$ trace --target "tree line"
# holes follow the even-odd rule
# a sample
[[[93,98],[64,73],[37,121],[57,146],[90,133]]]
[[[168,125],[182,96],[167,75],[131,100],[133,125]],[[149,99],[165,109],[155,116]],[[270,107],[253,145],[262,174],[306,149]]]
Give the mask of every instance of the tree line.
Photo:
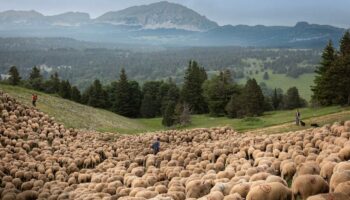
[[[12,85],[19,85],[39,91],[52,94],[57,94],[63,98],[94,107],[109,110],[123,116],[134,118],[146,118],[163,117],[162,123],[164,126],[183,125],[190,123],[191,119],[191,114],[209,114],[212,116],[226,116],[232,118],[239,118],[249,116],[260,116],[266,111],[285,109],[292,109],[306,106],[306,101],[300,97],[297,87],[292,87],[284,95],[282,90],[278,88],[272,90],[262,84],[258,84],[255,79],[248,79],[245,85],[240,85],[235,82],[230,70],[223,70],[220,73],[209,78],[204,67],[202,67],[195,61],[190,61],[184,77],[183,85],[180,87],[170,78],[166,81],[147,81],[141,86],[137,81],[129,80],[127,75],[124,69],[121,70],[118,80],[104,86],[97,78],[89,87],[82,92],[75,86],[72,86],[68,80],[61,80],[56,72],[51,75],[48,79],[44,79],[40,72],[39,68],[33,67],[31,72],[27,80],[22,80],[15,66],[11,67],[9,71],[10,78],[5,81]]]
[[[6,74],[9,68],[8,63],[15,64],[22,75],[28,75],[33,65],[41,66],[53,71],[57,71],[62,79],[67,79],[79,88],[87,88],[97,77],[104,85],[112,81],[118,79],[118,74],[124,65],[130,79],[141,81],[154,80],[159,80],[165,77],[172,77],[174,82],[181,84],[187,67],[188,61],[192,59],[197,61],[209,71],[218,71],[230,68],[234,78],[245,78],[251,75],[244,73],[247,67],[254,68],[258,66],[265,71],[270,71],[277,74],[287,74],[288,76],[297,77],[302,74],[313,72],[320,59],[320,50],[316,49],[304,50],[254,48],[238,47],[205,47],[165,48],[164,50],[144,51],[135,51],[119,49],[114,49],[92,48],[88,46],[75,46],[64,48],[38,48],[32,45],[24,47],[16,43],[13,45],[5,45],[14,43],[5,39],[0,45],[0,74]],[[49,78],[48,72],[42,71],[43,77]],[[256,60],[255,64],[247,60]],[[48,41],[46,45],[51,44],[50,39]],[[15,49],[8,49],[9,46]],[[71,43],[69,41],[62,43]]]
[[[339,51],[333,47],[332,41],[329,41],[322,54],[322,59],[320,64],[316,70],[317,75],[314,81],[315,84],[312,88],[313,94],[312,99],[314,103],[324,106],[333,105],[350,105],[350,33],[348,30],[343,36],[340,42],[340,46]]]

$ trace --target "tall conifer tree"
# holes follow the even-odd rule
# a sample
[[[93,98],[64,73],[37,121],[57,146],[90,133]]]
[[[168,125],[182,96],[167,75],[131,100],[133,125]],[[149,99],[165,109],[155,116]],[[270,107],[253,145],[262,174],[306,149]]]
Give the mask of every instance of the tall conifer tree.
[[[249,79],[246,84],[242,95],[242,105],[243,111],[246,116],[251,116],[262,115],[264,110],[264,97],[262,92],[261,89],[257,83],[255,79]]]
[[[315,73],[316,72],[317,74],[314,81],[315,85],[311,87],[311,88],[313,92],[313,96],[312,97],[314,101],[318,102],[322,105],[331,105],[334,97],[334,89],[333,91],[334,86],[331,81],[331,78],[329,73],[329,69],[331,68],[337,57],[336,55],[336,51],[333,46],[331,41],[329,41],[322,54],[322,59],[320,64],[316,69]]]
[[[203,82],[207,79],[207,75],[204,69],[198,66],[197,62],[193,61],[189,61],[189,65],[184,78],[184,83],[181,95],[183,101],[188,103],[193,113],[199,114],[206,113],[208,109],[203,94],[202,86]]]
[[[116,92],[114,106],[113,105],[113,110],[117,113],[121,115],[126,116],[128,117],[133,115],[133,108],[132,108],[130,103],[131,101],[131,96],[130,87],[125,70],[122,68],[119,79],[116,85],[115,92]]]
[[[17,69],[16,66],[12,66],[9,71],[9,74],[10,76],[8,80],[11,85],[19,85],[19,84],[21,80],[21,78]]]
[[[40,72],[40,69],[35,66],[32,69],[32,70],[29,76],[29,83],[31,88],[35,90],[42,90],[43,82],[43,78]]]

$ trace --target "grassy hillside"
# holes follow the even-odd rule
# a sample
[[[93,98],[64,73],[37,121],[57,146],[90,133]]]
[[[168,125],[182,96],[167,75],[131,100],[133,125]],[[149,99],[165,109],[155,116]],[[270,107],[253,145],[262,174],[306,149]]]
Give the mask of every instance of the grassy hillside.
[[[142,132],[150,130],[147,127],[136,120],[126,118],[108,111],[94,108],[80,104],[51,95],[46,94],[23,88],[0,84],[0,89],[8,93],[14,97],[22,103],[26,105],[31,105],[31,96],[34,92],[38,94],[37,108],[41,111],[45,112],[51,116],[55,117],[56,121],[63,123],[67,127],[71,127],[83,129],[88,129],[102,131],[107,131],[123,133],[127,133]]]
[[[82,129],[89,129],[105,132],[115,132],[127,134],[165,130],[161,124],[162,118],[144,119],[129,119],[108,111],[94,108],[80,104],[51,95],[38,92],[39,98],[37,104],[37,108],[53,117],[59,122],[65,124],[66,127],[72,127]],[[275,133],[280,131],[297,130],[302,128],[294,125],[294,110],[289,111],[281,111],[267,112],[264,116],[251,118],[237,119],[231,119],[224,117],[211,117],[207,115],[196,115],[192,116],[192,124],[187,127],[177,127],[178,129],[189,128],[205,128],[221,126],[230,126],[236,130],[245,132],[248,131]],[[334,121],[346,120],[350,120],[350,109],[334,106],[323,108],[305,108],[300,110],[302,118],[308,125],[312,122],[316,122],[320,124],[330,123]],[[24,104],[31,105],[31,94],[35,91],[23,88],[0,84],[0,89],[8,93]]]
[[[279,126],[283,125],[283,128],[287,127],[291,130],[296,130],[304,128],[308,128],[311,126],[302,127],[298,127],[294,125],[294,118],[295,110],[288,111],[280,111],[266,112],[264,116],[258,117],[253,117],[241,119],[230,119],[226,117],[211,117],[207,115],[196,115],[192,116],[192,124],[186,128],[205,128],[221,126],[230,126],[236,130],[244,132],[263,128],[268,127]],[[306,108],[300,109],[302,120],[308,124],[313,123],[318,123],[321,125],[328,123],[331,123],[335,121],[350,120],[350,108],[346,107],[332,106],[333,107],[317,108]],[[155,118],[153,119],[139,119],[143,124],[147,124],[148,127],[152,127],[152,129],[161,129],[161,118]],[[273,131],[276,132],[283,129],[277,129]]]

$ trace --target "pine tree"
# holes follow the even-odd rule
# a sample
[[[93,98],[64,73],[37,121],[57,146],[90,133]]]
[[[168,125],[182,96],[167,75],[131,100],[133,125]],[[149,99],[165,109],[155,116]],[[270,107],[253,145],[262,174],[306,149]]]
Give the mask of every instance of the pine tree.
[[[231,71],[228,69],[226,69],[222,74],[222,78],[225,84],[231,84],[235,81],[233,81],[233,77]]]
[[[187,102],[193,111],[193,112],[197,114],[206,113],[208,109],[203,95],[202,86],[203,82],[208,78],[204,69],[198,66],[197,62],[193,61],[190,61],[189,66],[186,72],[184,79],[184,83],[181,95],[183,101]]]
[[[121,115],[126,116],[128,117],[133,115],[133,110],[130,104],[131,100],[131,96],[130,87],[124,68],[123,68],[120,73],[120,76],[115,89],[115,99],[113,107],[114,112],[115,112]]]
[[[317,73],[317,75],[314,80],[315,86],[312,86],[311,89],[313,93],[312,99],[317,102],[318,102],[322,105],[331,105],[333,100],[334,94],[334,87],[333,82],[332,84],[330,80],[332,75],[328,72],[332,65],[335,61],[337,57],[336,52],[333,46],[331,41],[329,41],[322,54],[322,60],[320,64],[317,68],[315,72]]]
[[[59,90],[60,80],[57,72],[53,73],[55,74],[51,74],[49,80],[47,80],[44,84],[44,91],[48,93],[58,93]]]
[[[161,103],[161,112],[163,115],[165,111],[167,106],[168,106],[169,101],[178,102],[180,97],[180,91],[176,84],[171,81],[173,80],[169,80],[168,83],[162,84],[161,88],[160,89],[162,98]]]
[[[275,88],[274,91],[272,98],[272,102],[273,108],[274,110],[278,110],[280,107],[283,100],[283,92],[281,89],[279,93],[277,90],[277,88]]]
[[[326,74],[326,80],[328,84],[332,85],[332,91],[331,89],[332,99],[332,104],[343,105],[350,104],[350,75],[349,77],[350,71],[350,56],[341,56],[336,60],[332,66],[328,71]]]
[[[348,31],[346,31],[342,38],[340,42],[340,55],[343,56],[350,56],[350,32]]]
[[[296,87],[292,87],[287,90],[284,100],[284,108],[287,109],[293,109],[303,107],[305,106],[305,102],[307,102],[300,97],[298,89]]]
[[[43,82],[43,78],[40,72],[40,69],[35,66],[32,69],[32,70],[29,76],[29,83],[31,88],[35,90],[42,90]]]
[[[108,108],[107,99],[107,94],[103,87],[101,83],[97,78],[93,83],[86,91],[84,94],[84,100],[87,105],[99,108]]]
[[[58,93],[62,98],[69,99],[71,98],[71,86],[68,80],[62,80],[60,84],[59,91]]]
[[[79,103],[81,102],[81,94],[79,90],[76,86],[73,86],[71,89],[71,93],[70,97],[71,95],[71,100],[72,100]]]
[[[138,82],[134,81],[130,81],[129,83],[130,89],[130,102],[131,111],[129,117],[134,117],[134,118],[139,116],[140,114],[140,110],[142,95],[142,93],[139,85]]]
[[[245,116],[251,116],[262,115],[264,111],[264,97],[262,92],[261,89],[257,83],[255,79],[249,79],[247,82],[243,91],[242,98],[242,105],[243,111]]]
[[[14,85],[19,85],[19,84],[21,80],[21,78],[17,69],[16,66],[12,66],[9,71],[9,74],[10,76],[8,80],[9,82],[9,84]]]
[[[154,117],[162,115],[161,114],[161,103],[162,98],[160,94],[160,89],[163,83],[158,81],[150,81],[145,83],[144,83],[142,91],[143,97],[140,110],[141,116],[146,118],[150,118]]]
[[[147,92],[143,94],[143,96],[140,111],[141,116],[145,118],[152,118],[156,116],[155,109],[156,111],[156,108],[153,96],[149,93],[151,92]]]
[[[212,116],[217,116],[224,115],[225,113],[225,107],[230,100],[230,96],[235,92],[234,85],[233,86],[232,81],[233,80],[226,76],[228,75],[228,74],[224,72],[219,72],[221,73],[217,76],[213,76],[210,80],[206,80],[203,85],[203,94],[208,104],[209,111]]]
[[[57,72],[54,73],[54,74],[50,76],[50,78],[52,86],[52,91],[53,93],[57,93],[59,89],[60,80]]]
[[[242,96],[239,94],[233,94],[230,99],[230,100],[225,107],[225,112],[226,110],[227,115],[229,118],[233,118],[242,117],[243,113],[242,112],[242,106],[241,106],[243,102],[242,101]]]
[[[328,84],[333,86],[331,90],[333,99],[332,104],[345,105],[347,104],[350,105],[350,49],[350,33],[348,30],[342,38],[340,42],[340,50],[339,55],[331,66],[327,73],[326,72],[325,78]]]
[[[268,72],[265,72],[263,76],[264,81],[265,80],[268,80],[269,79],[269,75]]]
[[[173,125],[174,125],[175,121],[175,102],[173,101],[168,101],[168,105],[167,105],[163,116],[162,123],[164,126],[169,127]]]

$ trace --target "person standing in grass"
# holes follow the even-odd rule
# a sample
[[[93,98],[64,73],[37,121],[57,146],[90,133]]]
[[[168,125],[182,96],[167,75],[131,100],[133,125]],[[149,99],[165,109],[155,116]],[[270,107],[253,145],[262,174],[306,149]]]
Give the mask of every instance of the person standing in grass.
[[[32,104],[35,108],[36,106],[36,102],[38,98],[37,94],[32,94]]]
[[[299,126],[300,124],[300,117],[301,115],[298,109],[297,110],[295,115],[296,125]]]

